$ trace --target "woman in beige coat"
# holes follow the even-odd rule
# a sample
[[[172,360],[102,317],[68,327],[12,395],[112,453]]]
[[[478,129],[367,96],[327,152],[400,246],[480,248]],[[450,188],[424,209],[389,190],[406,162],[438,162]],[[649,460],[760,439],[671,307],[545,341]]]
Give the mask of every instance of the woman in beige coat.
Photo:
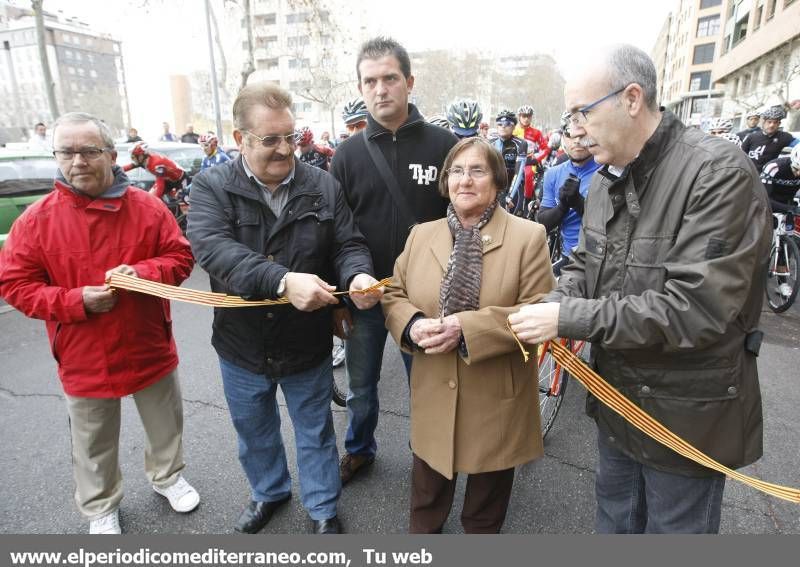
[[[526,363],[506,323],[507,316],[526,304],[537,302],[555,286],[543,226],[512,216],[496,205],[498,189],[506,186],[506,168],[500,155],[483,138],[468,138],[455,145],[446,158],[438,189],[451,200],[447,218],[415,226],[395,267],[392,286],[385,294],[383,304],[388,329],[403,350],[414,353],[411,380],[411,440],[413,455],[410,533],[440,533],[452,505],[457,472],[469,474],[461,520],[466,533],[497,533],[502,528],[511,492],[515,467],[542,455],[536,358]]]

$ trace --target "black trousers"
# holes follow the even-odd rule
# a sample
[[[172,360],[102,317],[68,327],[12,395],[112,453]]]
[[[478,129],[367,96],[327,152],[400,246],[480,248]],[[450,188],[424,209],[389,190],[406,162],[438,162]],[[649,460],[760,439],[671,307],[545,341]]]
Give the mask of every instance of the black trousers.
[[[466,533],[492,534],[499,532],[504,522],[512,489],[514,476],[514,467],[503,470],[468,475],[465,497],[461,519],[462,525]],[[430,467],[419,457],[413,454],[410,522],[409,532],[413,534],[423,534],[440,533],[452,507],[457,476],[449,480]]]

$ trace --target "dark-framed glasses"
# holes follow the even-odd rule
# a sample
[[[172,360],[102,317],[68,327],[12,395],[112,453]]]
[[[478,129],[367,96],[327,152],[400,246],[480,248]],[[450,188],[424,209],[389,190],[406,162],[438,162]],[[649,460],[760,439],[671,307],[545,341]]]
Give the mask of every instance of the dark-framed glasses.
[[[85,161],[92,161],[100,158],[104,152],[110,152],[111,148],[86,148],[77,151],[71,150],[56,150],[52,152],[55,158],[62,161],[72,161],[78,153]]]
[[[626,89],[628,85],[623,87],[602,97],[591,103],[568,114],[566,118],[567,124],[571,127],[582,127],[587,123],[587,113],[603,102],[621,93]]]
[[[300,138],[299,133],[295,132],[283,135],[271,135],[262,137],[246,130],[241,130],[245,133],[257,139],[265,147],[269,148],[278,146],[281,141],[285,141],[289,146],[294,146],[298,143]]]
[[[459,166],[448,168],[447,172],[450,180],[458,181],[465,175],[474,180],[481,179],[489,175],[488,171],[482,168],[477,167],[465,169],[465,168]]]

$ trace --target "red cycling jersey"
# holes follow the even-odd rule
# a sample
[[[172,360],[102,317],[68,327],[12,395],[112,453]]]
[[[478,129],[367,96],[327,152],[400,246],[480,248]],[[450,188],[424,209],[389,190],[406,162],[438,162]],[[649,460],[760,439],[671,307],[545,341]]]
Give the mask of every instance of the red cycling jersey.
[[[144,166],[133,163],[127,164],[122,168],[126,172],[138,167],[144,167],[155,176],[156,180],[149,192],[160,199],[164,194],[169,183],[170,189],[176,188],[184,178],[185,172],[183,169],[168,158],[162,155],[154,153],[150,153]]]
[[[523,127],[517,126],[514,133],[528,142],[528,154],[529,158],[525,167],[525,179],[524,194],[526,199],[532,199],[534,188],[534,178],[536,169],[549,154],[551,150],[548,145],[547,138],[543,135],[541,131],[531,126]]]

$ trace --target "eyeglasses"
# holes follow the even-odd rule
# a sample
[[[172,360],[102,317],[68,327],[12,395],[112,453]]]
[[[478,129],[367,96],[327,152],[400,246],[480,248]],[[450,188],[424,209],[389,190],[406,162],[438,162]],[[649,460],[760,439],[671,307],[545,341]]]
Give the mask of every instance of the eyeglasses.
[[[241,130],[245,133],[259,140],[264,147],[275,147],[279,145],[281,141],[285,141],[290,146],[294,146],[299,142],[300,136],[296,131],[290,134],[282,135],[276,135],[261,137],[247,130]]]
[[[68,150],[57,150],[52,153],[56,159],[63,161],[72,161],[75,155],[79,154],[85,161],[92,161],[101,157],[104,152],[112,151],[111,149],[105,148],[89,148],[76,151]]]
[[[514,126],[515,124],[513,121],[509,120],[501,120],[503,121],[498,121],[497,120],[496,125],[500,127],[505,127]]]
[[[465,175],[474,180],[481,179],[489,175],[489,172],[481,168],[475,168],[465,169],[462,167],[453,167],[447,170],[449,178],[454,181],[458,181]]]
[[[574,127],[583,127],[587,121],[587,113],[592,109],[606,100],[623,92],[628,87],[626,86],[619,89],[571,113],[566,116],[567,125]]]

